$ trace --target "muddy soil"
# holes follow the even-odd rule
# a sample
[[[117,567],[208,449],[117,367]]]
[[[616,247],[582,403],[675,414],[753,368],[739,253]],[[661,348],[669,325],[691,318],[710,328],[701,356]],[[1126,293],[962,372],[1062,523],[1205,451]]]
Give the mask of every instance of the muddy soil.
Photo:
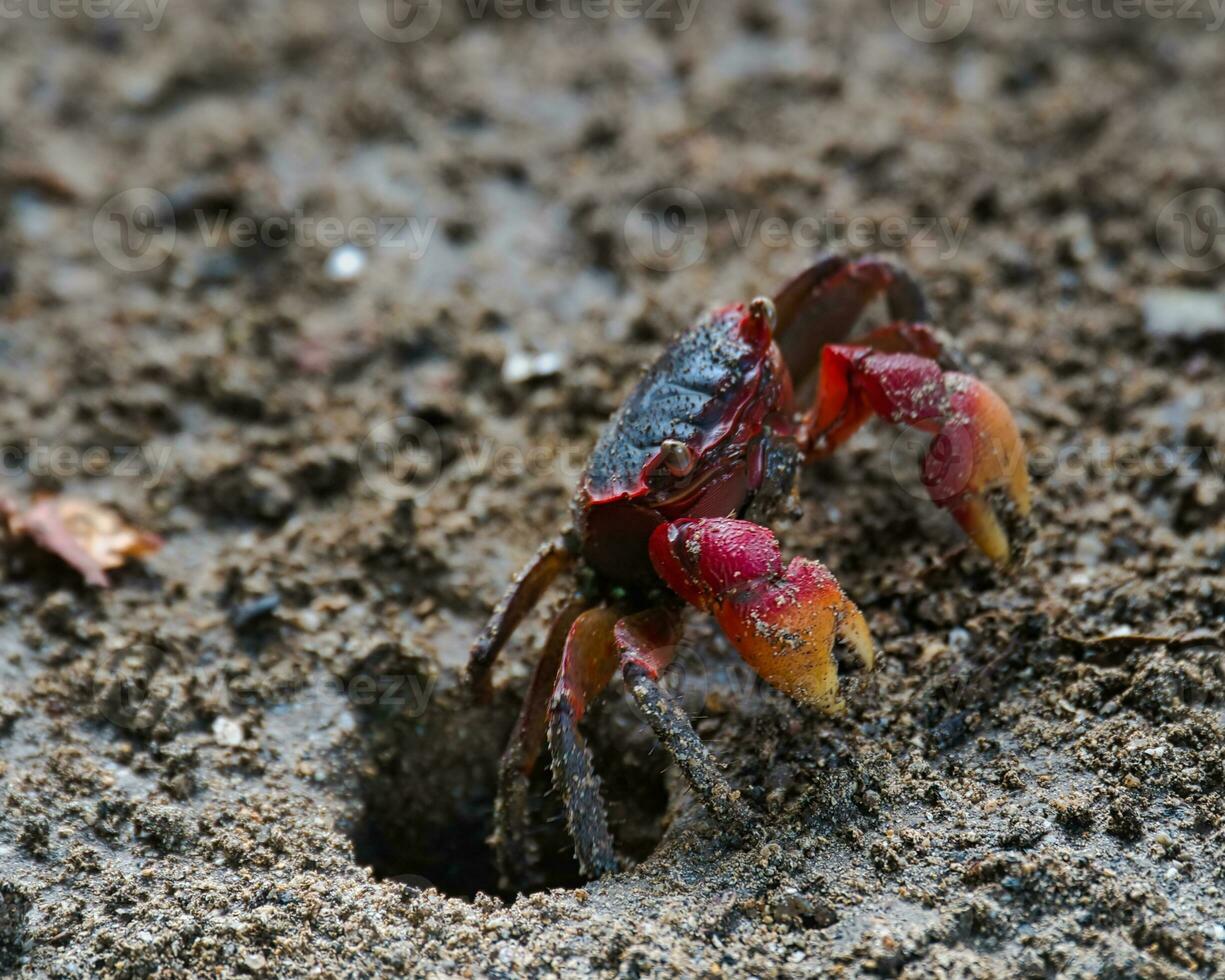
[[[115,4],[115,17],[18,15],[0,20],[0,492],[20,502],[44,490],[104,501],[167,541],[160,555],[118,571],[105,592],[23,543],[5,545],[0,597],[0,973],[29,976],[349,975],[1214,976],[1225,966],[1225,514],[1221,313],[1225,163],[1223,38],[1203,20],[1113,15],[1036,17],[981,3],[964,32],[938,44],[911,38],[881,2],[671,2],[612,15],[509,17],[503,6],[446,4],[428,36],[366,2],[175,0],[163,9]],[[852,232],[851,251],[891,251],[926,284],[941,324],[1015,410],[1032,458],[1037,530],[1024,566],[1002,573],[971,551],[916,483],[913,446],[878,427],[803,476],[805,517],[779,529],[786,552],[823,559],[869,618],[883,663],[845,718],[820,718],[754,682],[710,624],[694,617],[672,686],[733,778],[768,817],[768,843],[743,849],[717,833],[618,689],[608,693],[588,725],[626,869],[595,884],[580,880],[544,774],[532,798],[538,865],[518,896],[500,884],[488,848],[495,767],[548,618],[543,609],[504,658],[493,704],[474,708],[457,682],[468,646],[512,573],[561,522],[583,456],[643,363],[703,308],[771,290],[813,257],[813,216]]]

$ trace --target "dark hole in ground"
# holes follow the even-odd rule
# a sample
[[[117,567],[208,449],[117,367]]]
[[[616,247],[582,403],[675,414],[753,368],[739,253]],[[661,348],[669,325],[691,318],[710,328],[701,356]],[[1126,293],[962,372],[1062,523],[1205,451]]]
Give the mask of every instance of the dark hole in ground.
[[[582,885],[557,795],[552,791],[547,755],[542,758],[533,780],[531,830],[541,859],[530,880],[516,883],[513,889],[501,889],[493,852],[487,841],[492,832],[497,763],[518,712],[518,691],[501,691],[490,706],[473,706],[463,692],[440,684],[427,699],[412,694],[430,688],[403,674],[405,660],[392,658],[401,671],[380,666],[373,672],[375,690],[387,691],[396,683],[409,690],[402,698],[366,698],[380,703],[356,705],[366,736],[369,760],[360,778],[365,807],[362,819],[350,831],[357,861],[372,868],[377,877],[423,888],[432,886],[445,895],[469,900],[481,892],[511,900],[515,894]],[[585,728],[609,805],[610,824],[621,853],[638,861],[648,856],[659,842],[668,801],[665,779],[667,761],[620,691],[611,689],[589,718]]]
[[[28,945],[27,921],[32,905],[30,897],[25,890],[13,883],[6,881],[0,881],[0,972],[7,975],[8,971],[16,969]]]

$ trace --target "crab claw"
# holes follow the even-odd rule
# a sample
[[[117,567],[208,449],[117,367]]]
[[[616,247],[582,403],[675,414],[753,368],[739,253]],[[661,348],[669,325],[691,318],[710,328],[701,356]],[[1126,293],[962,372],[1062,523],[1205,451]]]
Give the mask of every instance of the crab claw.
[[[997,562],[1007,563],[1013,555],[1015,531],[1031,511],[1030,489],[1023,445],[1012,414],[1001,398],[981,381],[969,375],[951,373],[944,376],[951,411],[923,460],[923,481],[934,503],[947,510],[984,553]]]
[[[1032,508],[1025,453],[1013,416],[1004,401],[979,379],[957,372],[945,373],[933,359],[909,353],[884,353],[869,347],[833,344],[824,349],[818,399],[805,421],[809,454],[815,458],[826,454],[848,439],[873,413],[896,425],[910,427],[935,436],[922,463],[923,482],[934,504],[949,511],[979,548],[992,559],[1004,565],[1013,555],[1017,533]]]
[[[842,709],[834,644],[840,638],[867,670],[874,666],[875,652],[866,622],[857,607],[847,599],[830,572],[816,561],[796,557],[785,567],[777,540],[767,528],[743,520],[687,518],[659,526],[653,534],[648,549],[656,571],[671,589],[691,604],[714,615],[728,638],[748,664],[768,683],[800,702],[833,713]]]

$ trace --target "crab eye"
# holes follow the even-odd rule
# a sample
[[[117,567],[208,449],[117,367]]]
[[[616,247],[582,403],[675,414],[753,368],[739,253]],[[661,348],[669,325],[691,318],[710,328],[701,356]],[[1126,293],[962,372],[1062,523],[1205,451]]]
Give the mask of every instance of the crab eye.
[[[693,471],[696,461],[696,454],[685,442],[675,439],[666,439],[661,444],[660,449],[662,461],[670,473],[677,478],[689,475]]]
[[[764,319],[772,335],[776,331],[778,322],[777,310],[773,301],[769,297],[759,296],[750,303],[749,310],[753,316]]]

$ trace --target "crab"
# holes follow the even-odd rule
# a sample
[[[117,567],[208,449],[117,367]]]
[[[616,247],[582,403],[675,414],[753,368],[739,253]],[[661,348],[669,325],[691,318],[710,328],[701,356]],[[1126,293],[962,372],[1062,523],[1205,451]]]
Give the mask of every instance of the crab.
[[[769,520],[797,510],[799,468],[834,451],[873,415],[932,437],[920,467],[928,494],[990,559],[1004,566],[1020,557],[1031,503],[1024,449],[1012,413],[999,396],[973,375],[932,324],[922,292],[908,273],[889,261],[829,255],[790,281],[773,299],[763,297],[714,310],[672,341],[645,373],[603,431],[581,478],[571,506],[572,527],[544,546],[514,580],[471,650],[468,679],[482,701],[491,697],[491,668],[514,632],[560,574],[573,570],[576,584],[548,631],[499,770],[493,842],[504,881],[515,881],[530,867],[527,815],[529,779],[547,743],[579,869],[593,879],[619,867],[597,777],[579,723],[619,669],[629,695],[718,825],[741,840],[763,834],[763,819],[728,779],[660,679],[678,651],[685,605],[714,616],[731,645],[762,679],[801,704],[832,714],[843,710],[836,642],[845,662],[870,671],[877,657],[866,619],[824,565],[804,556],[785,563]],[[844,342],[871,303],[884,298],[889,320],[854,343]],[[814,388],[806,408],[795,393]]]

